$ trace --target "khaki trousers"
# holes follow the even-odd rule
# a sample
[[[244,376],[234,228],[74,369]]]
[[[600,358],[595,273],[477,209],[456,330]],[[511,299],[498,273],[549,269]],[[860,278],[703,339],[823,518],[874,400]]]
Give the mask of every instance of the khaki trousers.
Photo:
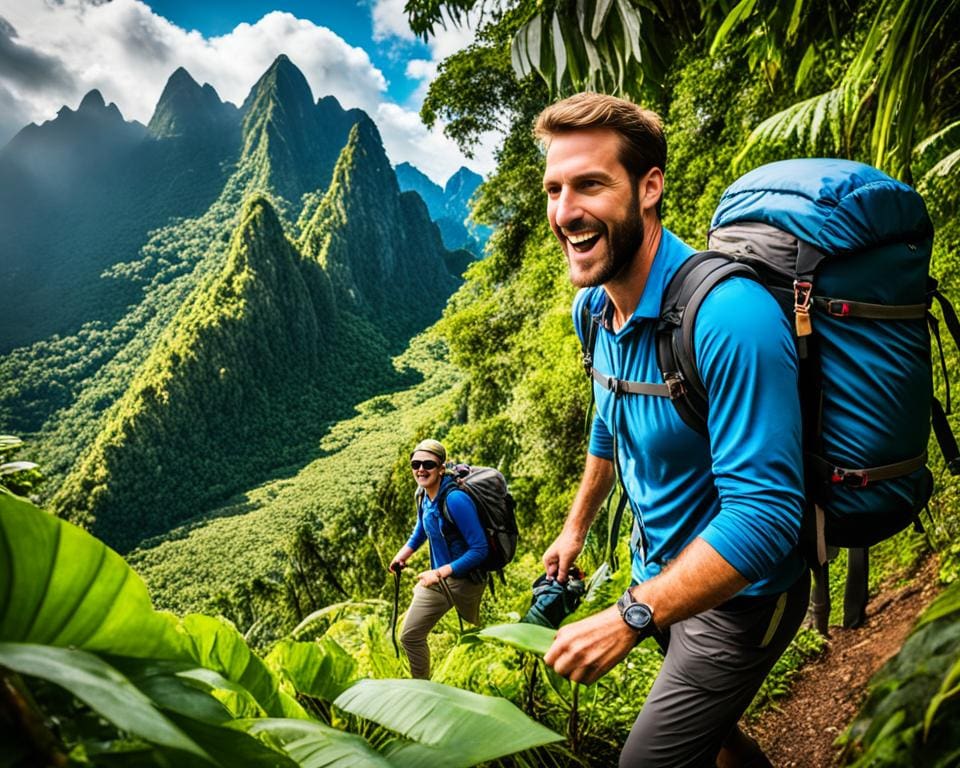
[[[433,628],[450,608],[456,607],[461,617],[473,624],[479,624],[479,609],[485,583],[478,584],[467,578],[448,577],[445,581],[447,591],[440,584],[425,588],[418,583],[413,589],[413,599],[405,617],[400,640],[410,661],[411,677],[429,680],[430,674],[430,657],[427,637]]]

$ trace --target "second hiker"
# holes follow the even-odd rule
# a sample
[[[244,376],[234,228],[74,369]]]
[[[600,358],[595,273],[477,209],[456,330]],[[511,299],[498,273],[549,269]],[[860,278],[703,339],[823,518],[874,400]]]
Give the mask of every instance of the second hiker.
[[[467,493],[458,489],[454,479],[445,474],[446,449],[439,441],[429,439],[419,442],[411,456],[411,466],[417,485],[417,520],[410,538],[391,561],[389,570],[405,567],[408,559],[425,541],[429,541],[430,568],[418,574],[412,602],[407,612],[400,640],[409,659],[412,677],[426,679],[430,677],[430,661],[427,640],[430,631],[450,608],[455,607],[462,618],[478,625],[481,598],[485,587],[485,575],[477,569],[488,555],[488,544],[474,503]]]

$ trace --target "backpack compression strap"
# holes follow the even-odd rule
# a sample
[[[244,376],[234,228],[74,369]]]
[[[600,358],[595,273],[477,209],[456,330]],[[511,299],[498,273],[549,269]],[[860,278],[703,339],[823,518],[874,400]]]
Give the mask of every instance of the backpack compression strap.
[[[928,325],[936,341],[943,373],[946,409],[934,395],[932,402],[931,423],[948,469],[953,476],[960,475],[960,450],[946,417],[951,411],[950,379],[947,368],[939,326],[939,322],[932,312],[927,312]],[[955,344],[960,348],[960,321],[950,301],[939,292],[937,280],[928,276],[928,301],[931,307],[934,300],[939,302],[944,322]]]

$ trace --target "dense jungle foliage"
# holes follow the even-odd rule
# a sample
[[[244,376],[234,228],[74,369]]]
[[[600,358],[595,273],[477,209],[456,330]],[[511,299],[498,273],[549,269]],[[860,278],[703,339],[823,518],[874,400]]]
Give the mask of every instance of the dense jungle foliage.
[[[314,745],[346,750],[341,733],[363,734],[361,765],[447,758],[459,766],[494,760],[517,748],[507,765],[610,765],[659,667],[656,650],[644,643],[597,685],[582,690],[557,678],[535,658],[544,638],[511,636],[509,626],[525,611],[543,547],[555,536],[580,478],[588,392],[568,311],[573,292],[543,214],[542,154],[529,132],[534,116],[553,98],[586,87],[627,95],[662,113],[669,137],[665,225],[694,245],[702,247],[718,195],[738,174],[769,160],[814,153],[863,159],[919,186],[938,229],[932,271],[948,296],[960,297],[956,172],[960,153],[957,90],[960,8],[956,2],[646,2],[587,0],[583,3],[410,0],[408,8],[414,31],[481,13],[478,41],[444,61],[421,113],[469,149],[484,129],[503,132],[498,168],[475,197],[474,219],[495,230],[484,259],[472,264],[439,321],[392,360],[400,344],[376,344],[376,365],[357,359],[353,375],[344,372],[355,346],[341,348],[328,375],[370,386],[334,404],[302,394],[309,361],[266,374],[264,392],[284,391],[289,410],[276,411],[269,397],[241,388],[219,422],[195,402],[210,397],[221,371],[262,375],[259,361],[288,366],[294,343],[272,339],[267,350],[233,350],[232,366],[215,365],[212,379],[186,375],[167,388],[169,371],[205,365],[234,345],[226,324],[240,320],[249,341],[269,322],[313,340],[319,295],[338,304],[386,287],[338,260],[339,231],[380,239],[376,226],[334,200],[356,176],[330,169],[330,190],[299,180],[295,155],[274,157],[264,124],[244,117],[244,157],[207,213],[157,230],[136,260],[112,268],[148,288],[145,300],[115,325],[90,325],[73,337],[48,339],[0,359],[0,414],[5,431],[31,434],[23,454],[62,479],[49,481],[62,511],[79,517],[124,462],[114,520],[134,519],[158,462],[178,470],[151,514],[165,517],[128,557],[160,607],[182,614],[201,610],[230,620],[155,615],[140,592],[130,618],[147,647],[132,642],[123,602],[113,615],[94,598],[71,618],[75,596],[64,591],[85,562],[111,561],[102,573],[85,577],[104,588],[128,571],[110,555],[56,557],[52,541],[62,536],[81,548],[97,546],[74,528],[5,498],[0,524],[14,557],[0,585],[0,665],[25,700],[31,748],[69,755],[74,764],[227,764],[286,764],[254,747],[249,734],[304,766]],[[511,743],[495,756],[441,735],[454,694],[389,684],[371,688],[363,708],[342,697],[351,683],[403,676],[389,641],[391,583],[383,569],[414,523],[408,447],[427,434],[443,439],[452,457],[500,467],[511,481],[523,534],[520,555],[483,607],[484,632],[461,633],[449,616],[431,637],[436,682],[506,699],[566,739],[561,745],[545,734]],[[931,607],[901,655],[878,675],[866,707],[846,736],[845,760],[862,765],[951,765],[957,758],[958,484],[945,469],[935,442],[929,451],[937,485],[923,536],[907,531],[872,552],[871,589],[891,575],[904,575],[932,543],[940,549],[942,579],[955,584]],[[257,85],[284,93],[285,153],[298,153],[309,116],[295,75],[282,67]],[[783,695],[795,670],[823,647],[818,635],[803,630],[761,690],[755,709]],[[75,667],[105,675],[147,709],[107,710],[85,684],[46,670]],[[390,723],[371,700],[436,700],[437,732],[416,731],[396,703]],[[392,325],[363,307],[341,328],[360,349]],[[268,254],[273,279],[306,284],[281,297],[245,280],[250,266]],[[613,601],[629,577],[621,568],[576,615]],[[592,573],[603,561],[602,536],[590,537],[581,564]],[[246,477],[210,491],[217,468],[237,462]],[[472,734],[483,717],[467,703],[451,717]],[[64,410],[19,408],[29,391]],[[17,590],[19,567],[49,588]],[[329,287],[316,274],[313,263],[337,265]],[[287,421],[300,408],[311,414],[310,432]],[[947,369],[956,374],[959,352],[946,344]],[[213,434],[229,435],[202,463]],[[70,622],[101,641],[78,640]],[[842,589],[843,568],[833,568],[834,590]],[[420,203],[399,199],[401,213]]]

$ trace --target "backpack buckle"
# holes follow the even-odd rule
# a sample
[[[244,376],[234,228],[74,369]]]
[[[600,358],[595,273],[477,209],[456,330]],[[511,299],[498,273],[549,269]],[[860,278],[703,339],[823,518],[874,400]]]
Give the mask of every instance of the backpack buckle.
[[[851,308],[848,302],[837,300],[831,300],[827,306],[827,311],[829,315],[836,317],[845,317],[851,315]]]
[[[672,373],[665,376],[664,380],[666,385],[669,397],[672,400],[683,397],[686,391],[683,378],[680,373]]]
[[[582,356],[582,364],[587,376],[590,377],[592,376],[593,368],[593,358],[591,352],[584,352]]]
[[[604,386],[615,395],[619,395],[624,393],[623,382],[619,379],[613,376],[607,376],[604,383]]]
[[[865,488],[869,483],[869,476],[867,472],[855,470],[848,470],[838,467],[834,467],[831,476],[831,484],[839,484],[849,488]]]
[[[803,337],[812,334],[812,325],[810,315],[810,308],[813,287],[812,282],[799,279],[794,281],[794,307],[795,329],[797,337]]]

